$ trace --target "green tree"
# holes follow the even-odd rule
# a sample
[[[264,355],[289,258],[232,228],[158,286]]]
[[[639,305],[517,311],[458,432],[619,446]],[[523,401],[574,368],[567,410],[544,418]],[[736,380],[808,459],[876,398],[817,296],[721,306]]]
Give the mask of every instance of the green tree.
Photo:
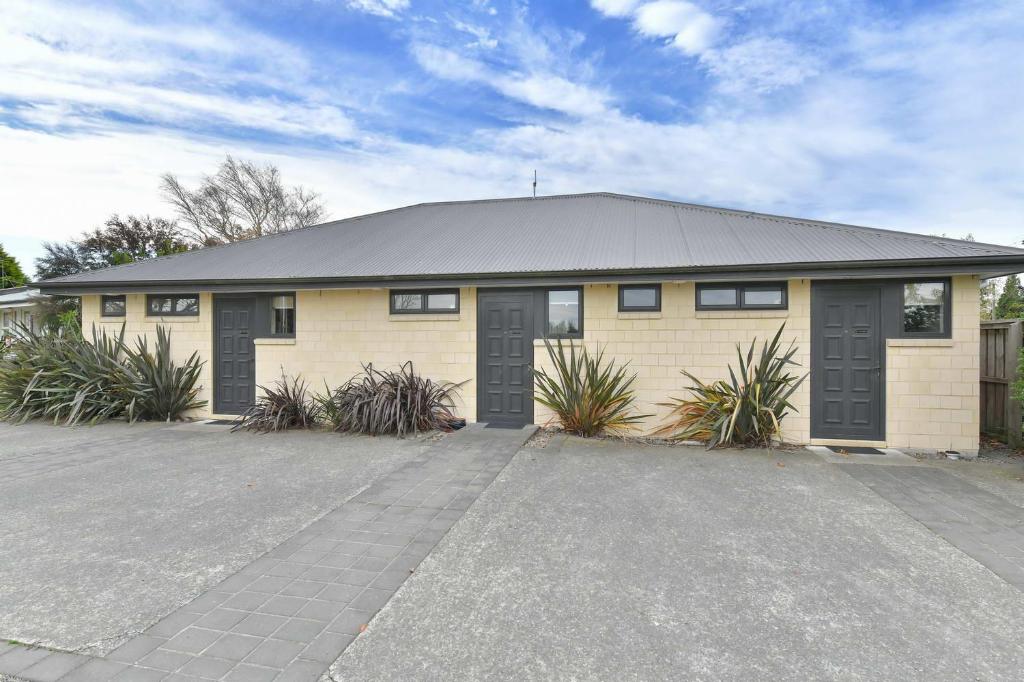
[[[997,301],[994,312],[994,319],[1012,319],[1024,317],[1024,291],[1016,274],[1007,277],[1003,287],[1003,290]]]
[[[16,259],[5,251],[1,243],[0,246],[0,289],[25,285],[27,278]]]
[[[160,218],[129,216],[122,218],[114,214],[103,225],[65,243],[44,242],[44,255],[35,262],[37,279],[44,280],[119,265],[184,251],[199,245],[182,234],[175,222]],[[45,325],[51,329],[69,328],[80,315],[78,298],[66,297],[55,297],[42,304],[42,314]]]
[[[102,227],[83,233],[81,237],[66,243],[44,243],[45,256],[36,260],[37,277],[41,280],[138,261],[188,250],[196,244],[181,234],[176,223],[160,218],[129,216],[122,218],[115,214],[108,219]]]
[[[983,280],[980,285],[980,316],[982,320],[989,320],[994,319],[994,311],[999,294],[998,281],[995,277],[991,279]]]

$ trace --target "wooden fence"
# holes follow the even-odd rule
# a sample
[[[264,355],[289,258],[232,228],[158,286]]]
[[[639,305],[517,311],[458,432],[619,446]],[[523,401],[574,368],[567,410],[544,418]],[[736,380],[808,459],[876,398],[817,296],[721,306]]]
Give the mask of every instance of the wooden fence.
[[[980,398],[981,432],[1004,439],[1016,448],[1022,444],[1022,419],[1021,404],[1011,397],[1011,384],[1018,379],[1017,369],[1019,353],[1022,345],[1022,320],[994,320],[981,322],[980,355],[980,371],[981,375]]]

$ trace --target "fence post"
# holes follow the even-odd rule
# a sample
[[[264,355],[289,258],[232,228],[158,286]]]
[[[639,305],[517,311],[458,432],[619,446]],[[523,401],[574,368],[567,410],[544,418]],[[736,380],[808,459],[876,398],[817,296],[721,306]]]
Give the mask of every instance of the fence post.
[[[1007,335],[1005,359],[1005,375],[1007,379],[1007,397],[1005,403],[1005,419],[1007,443],[1014,448],[1020,447],[1022,443],[1022,410],[1020,402],[1013,397],[1013,384],[1019,380],[1018,367],[1019,356],[1022,345],[1022,323],[1019,319],[1010,324],[1007,330]]]

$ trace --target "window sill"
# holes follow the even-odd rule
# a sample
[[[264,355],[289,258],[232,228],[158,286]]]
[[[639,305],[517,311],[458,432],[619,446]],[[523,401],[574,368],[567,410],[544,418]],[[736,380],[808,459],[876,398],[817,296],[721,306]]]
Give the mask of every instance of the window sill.
[[[662,311],[618,311],[617,315],[617,319],[662,319]]]
[[[460,313],[427,313],[425,314],[413,313],[407,314],[389,314],[388,320],[392,322],[440,321],[459,321],[461,317]]]
[[[255,338],[253,341],[254,345],[260,346],[295,345],[297,340],[293,337],[266,337],[262,338]]]
[[[144,319],[145,322],[152,323],[166,324],[177,323],[198,323],[200,320],[200,316],[151,316],[147,315]]]
[[[888,339],[886,343],[887,347],[952,347],[954,343],[953,339],[939,338],[900,338],[896,339]]]
[[[714,319],[747,318],[761,319],[768,318],[787,318],[789,315],[789,311],[784,309],[758,310],[754,309],[732,309],[728,310],[695,310],[695,317],[698,319]]]

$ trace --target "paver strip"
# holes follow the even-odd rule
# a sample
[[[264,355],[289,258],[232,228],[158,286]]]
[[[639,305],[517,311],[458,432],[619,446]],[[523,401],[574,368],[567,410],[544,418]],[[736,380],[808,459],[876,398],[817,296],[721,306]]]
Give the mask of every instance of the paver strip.
[[[102,659],[7,644],[0,646],[0,672],[36,681],[123,680],[317,680],[506,465],[534,429],[484,429],[482,425],[468,425],[377,482],[208,591],[173,612]]]
[[[869,464],[840,464],[841,469],[905,512],[951,544],[970,556],[1009,583],[1024,591],[1024,510],[1002,498],[948,473],[931,467],[909,466],[876,466]]]

